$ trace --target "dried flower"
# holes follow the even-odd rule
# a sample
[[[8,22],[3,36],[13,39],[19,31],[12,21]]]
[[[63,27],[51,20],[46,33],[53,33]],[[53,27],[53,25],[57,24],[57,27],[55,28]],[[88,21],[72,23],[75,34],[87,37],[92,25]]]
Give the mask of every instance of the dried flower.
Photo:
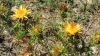
[[[23,51],[18,55],[21,56],[28,56],[32,55],[32,52],[30,51],[25,50]]]
[[[58,9],[61,11],[66,11],[68,9],[69,5],[64,2],[60,2],[58,5]]]
[[[74,34],[79,33],[81,28],[79,24],[72,23],[68,24],[70,23],[64,25],[64,32],[66,32],[70,34],[71,35],[76,35]]]
[[[29,13],[29,11],[23,6],[21,4],[19,8],[13,7],[12,10],[14,13],[12,16],[13,19],[16,20],[24,20],[22,19],[27,18],[27,16]]]
[[[27,47],[20,52],[19,56],[31,56],[32,55],[31,46],[29,46]]]
[[[24,39],[14,40],[15,43],[19,44],[24,47],[29,47],[30,45],[28,43],[28,39],[22,38]]]

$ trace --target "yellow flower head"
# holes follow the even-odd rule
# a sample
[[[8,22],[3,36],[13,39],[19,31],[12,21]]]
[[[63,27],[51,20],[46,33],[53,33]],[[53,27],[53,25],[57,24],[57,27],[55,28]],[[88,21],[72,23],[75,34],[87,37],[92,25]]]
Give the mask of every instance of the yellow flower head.
[[[99,42],[100,40],[100,33],[98,31],[95,35],[95,37]]]
[[[0,6],[0,11],[4,10],[3,9],[3,6],[1,4]]]
[[[27,18],[27,16],[29,12],[24,6],[20,5],[20,7],[18,8],[14,7],[16,8],[12,8],[12,10],[14,13],[12,16],[14,20],[23,20],[23,18]]]
[[[39,25],[35,25],[37,26],[32,26],[31,31],[30,29],[31,35],[36,34],[36,35],[40,34],[41,30],[41,26]]]
[[[69,24],[65,24],[64,27],[64,32],[66,32],[70,34],[71,35],[76,35],[74,34],[79,33],[81,28],[79,24],[71,23]]]
[[[60,53],[60,51],[61,53],[64,48],[64,46],[58,44],[52,48],[50,52],[52,53],[50,54],[56,55]]]
[[[99,42],[100,40],[100,35],[96,35],[96,38]]]
[[[34,31],[34,33],[38,34],[39,32],[40,34],[40,28],[35,28]]]

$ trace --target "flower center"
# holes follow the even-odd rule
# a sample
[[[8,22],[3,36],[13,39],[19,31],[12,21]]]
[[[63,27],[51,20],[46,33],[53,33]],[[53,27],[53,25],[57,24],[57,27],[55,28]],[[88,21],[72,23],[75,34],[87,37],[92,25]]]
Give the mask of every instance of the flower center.
[[[55,48],[54,49],[54,53],[56,54],[60,52],[59,48],[57,47]]]
[[[26,10],[22,9],[24,10],[21,9],[19,10],[15,13],[16,15],[16,17],[21,18],[22,18],[27,14]]]

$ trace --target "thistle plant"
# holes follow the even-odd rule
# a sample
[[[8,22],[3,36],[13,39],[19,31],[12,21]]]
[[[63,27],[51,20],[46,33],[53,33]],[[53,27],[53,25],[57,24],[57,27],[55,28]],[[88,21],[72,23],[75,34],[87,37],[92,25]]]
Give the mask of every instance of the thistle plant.
[[[21,4],[19,8],[13,7],[12,10],[14,13],[12,16],[12,19],[17,20],[24,20],[22,19],[27,18],[27,16],[29,13],[29,11],[22,5]]]

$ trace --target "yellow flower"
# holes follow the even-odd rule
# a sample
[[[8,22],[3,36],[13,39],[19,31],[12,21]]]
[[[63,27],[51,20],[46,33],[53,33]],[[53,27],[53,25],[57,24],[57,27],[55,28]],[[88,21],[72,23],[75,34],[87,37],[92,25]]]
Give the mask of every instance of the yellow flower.
[[[12,15],[13,19],[16,20],[23,20],[25,17],[26,19],[29,12],[24,6],[20,5],[20,7],[19,8],[13,7],[15,8],[12,8],[13,13],[14,11],[14,15]]]
[[[56,54],[60,53],[60,49],[58,47],[54,47],[53,49],[52,47],[52,53]]]
[[[56,55],[60,53],[60,51],[61,53],[64,48],[64,46],[58,44],[52,48],[50,52],[52,53],[50,54]]]
[[[39,28],[35,28],[34,31],[34,33],[38,34],[39,32],[40,34],[40,29]]]
[[[31,31],[30,29],[30,34],[33,35],[35,34],[36,35],[40,34],[41,30],[41,26],[39,25],[35,25],[37,26],[32,26]]]
[[[70,34],[71,35],[76,35],[74,34],[79,33],[81,28],[79,24],[72,23],[68,24],[70,23],[64,25],[64,32],[66,32]]]
[[[95,35],[95,37],[99,42],[100,40],[100,33],[98,31]]]
[[[100,35],[96,35],[96,38],[99,42],[100,40]]]
[[[0,11],[4,10],[3,9],[3,6],[1,4],[0,6]]]

